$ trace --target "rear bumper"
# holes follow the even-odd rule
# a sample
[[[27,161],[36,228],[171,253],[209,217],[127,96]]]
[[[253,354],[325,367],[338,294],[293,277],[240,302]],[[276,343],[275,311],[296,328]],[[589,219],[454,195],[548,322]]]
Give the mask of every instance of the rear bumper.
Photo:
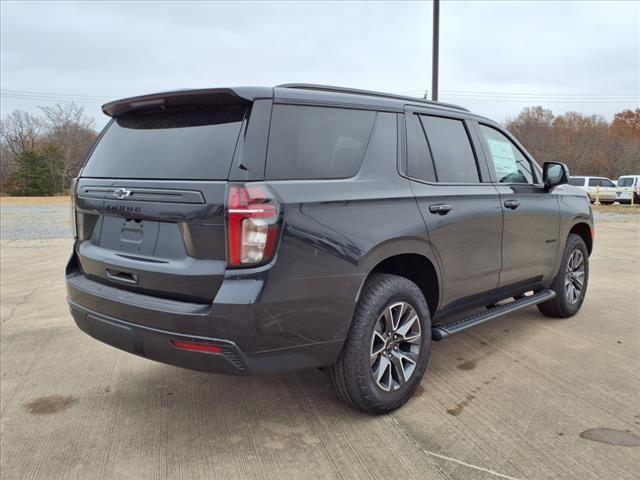
[[[68,301],[73,318],[80,329],[97,340],[131,353],[168,364],[189,369],[227,374],[271,373],[295,369],[330,365],[336,361],[341,350],[349,327],[354,303],[317,288],[304,290],[316,292],[292,298],[297,293],[291,288],[277,288],[289,294],[275,301],[265,290],[266,279],[254,274],[252,278],[234,278],[226,279],[212,304],[198,304],[159,298],[105,285],[88,278],[78,270],[73,257],[67,269],[66,281]],[[208,353],[184,350],[176,347],[174,341],[203,343],[220,347],[220,353]],[[343,288],[345,284],[333,281],[337,288]]]
[[[638,203],[639,198],[640,200],[640,195],[639,193],[635,193],[631,191],[625,191],[617,193],[617,198],[616,198],[618,202],[623,203],[630,203],[633,195],[634,203]]]
[[[104,343],[133,354],[157,361],[188,369],[229,374],[245,374],[249,372],[246,359],[244,355],[233,342],[220,339],[196,337],[169,332],[145,327],[102,315],[87,309],[69,300],[70,310],[76,324],[83,332]],[[221,353],[217,354],[189,351],[176,348],[172,341],[180,340],[206,344],[220,347]]]

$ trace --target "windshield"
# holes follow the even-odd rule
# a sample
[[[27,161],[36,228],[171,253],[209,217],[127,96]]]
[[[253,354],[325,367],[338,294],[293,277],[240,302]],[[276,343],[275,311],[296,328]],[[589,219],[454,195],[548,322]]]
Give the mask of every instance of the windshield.
[[[634,181],[634,177],[621,177],[618,181],[618,186],[621,187],[626,187],[633,186]]]
[[[105,132],[90,157],[82,173],[82,177],[119,178],[186,179],[201,179],[214,180],[227,179],[246,106],[229,106],[224,107],[125,115],[115,118]]]

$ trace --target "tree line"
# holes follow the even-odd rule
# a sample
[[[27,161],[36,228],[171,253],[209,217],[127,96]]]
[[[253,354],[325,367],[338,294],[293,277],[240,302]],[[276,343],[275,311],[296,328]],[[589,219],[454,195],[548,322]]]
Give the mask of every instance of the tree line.
[[[0,193],[4,195],[36,196],[62,194],[67,192],[73,178],[78,174],[86,154],[97,137],[93,121],[85,115],[82,107],[71,103],[39,108],[39,115],[17,110],[7,115],[0,123]],[[550,110],[537,106],[523,109],[518,116],[507,120],[505,125],[522,143],[539,163],[550,160],[566,163],[572,174],[602,176],[615,179],[624,174],[640,174],[640,109],[622,111],[616,114],[610,123],[597,114],[589,116],[574,112],[556,116]]]
[[[92,119],[86,116],[82,107],[69,103],[39,108],[39,115],[17,110],[7,115],[0,123],[0,192],[4,195],[42,196],[59,194],[67,192],[73,178],[78,174],[85,156],[97,136]]]
[[[546,161],[559,161],[568,165],[571,174],[606,177],[616,180],[619,176],[627,174],[640,174],[640,107],[633,110],[625,110],[615,114],[611,122],[607,122],[603,117],[596,115],[589,116],[574,112],[570,112],[555,117],[551,110],[538,106],[523,109],[517,117],[507,120],[505,127],[515,135],[540,164]]]

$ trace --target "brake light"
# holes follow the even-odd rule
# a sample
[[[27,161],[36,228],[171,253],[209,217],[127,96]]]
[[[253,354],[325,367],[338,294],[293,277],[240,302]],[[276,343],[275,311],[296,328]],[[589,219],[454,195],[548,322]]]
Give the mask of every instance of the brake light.
[[[227,204],[227,265],[232,266],[247,266],[259,264],[268,261],[272,258],[277,243],[280,226],[280,209],[275,196],[265,184],[251,183],[249,184],[232,184],[228,185]]]

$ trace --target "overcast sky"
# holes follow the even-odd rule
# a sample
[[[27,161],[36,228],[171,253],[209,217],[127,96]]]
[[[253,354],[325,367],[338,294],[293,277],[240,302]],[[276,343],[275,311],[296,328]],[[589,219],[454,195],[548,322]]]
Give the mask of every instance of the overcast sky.
[[[419,95],[431,84],[432,2],[257,2],[53,2],[1,2],[1,60],[2,116],[15,109],[34,110],[39,106],[72,99],[84,106],[99,128],[106,122],[99,105],[111,99],[178,88],[253,85],[274,85],[287,82],[319,83]],[[557,2],[531,1],[441,2],[440,100],[461,104],[499,121],[517,114],[524,106],[541,104],[557,113],[572,110],[611,118],[615,112],[640,105],[640,2],[589,1]]]

